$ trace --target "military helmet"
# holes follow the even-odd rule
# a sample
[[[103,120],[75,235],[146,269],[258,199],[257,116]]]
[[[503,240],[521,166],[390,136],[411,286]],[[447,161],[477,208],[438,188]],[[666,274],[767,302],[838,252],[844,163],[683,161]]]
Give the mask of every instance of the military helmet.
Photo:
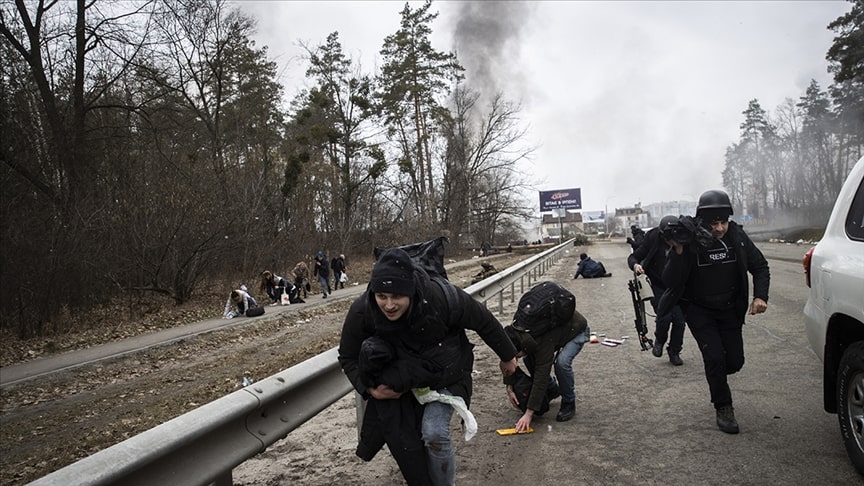
[[[712,216],[721,213],[727,216],[734,214],[728,194],[720,190],[710,190],[705,192],[700,196],[696,212],[696,216],[703,216],[710,213]]]

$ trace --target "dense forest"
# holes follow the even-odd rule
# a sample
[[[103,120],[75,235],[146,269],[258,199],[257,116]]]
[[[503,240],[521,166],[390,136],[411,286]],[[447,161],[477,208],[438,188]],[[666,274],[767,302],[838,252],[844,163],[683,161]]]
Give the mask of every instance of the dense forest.
[[[530,183],[518,163],[532,154],[518,102],[474,88],[456,54],[435,49],[429,41],[436,15],[430,1],[415,8],[406,3],[393,33],[382,40],[378,70],[369,73],[342,48],[338,31],[330,34],[318,45],[305,45],[308,88],[285,105],[275,62],[252,40],[256,21],[225,0],[146,0],[117,2],[106,0],[17,0],[0,3],[0,174],[2,211],[0,329],[22,338],[64,331],[61,313],[120,297],[138,298],[155,292],[183,304],[211,280],[247,280],[263,268],[283,268],[322,249],[329,253],[368,254],[371,247],[446,235],[460,248],[522,239],[521,225],[535,210],[525,195]],[[849,13],[826,27],[837,33],[827,58],[836,83],[824,90],[814,82],[798,102],[790,100],[770,115],[754,99],[745,111],[740,141],[727,150],[724,183],[737,204],[759,218],[775,210],[824,216],[864,142],[864,5],[856,0]]]
[[[739,141],[726,149],[723,183],[733,200],[734,205],[756,220],[771,221],[774,225],[817,224],[824,225],[843,182],[857,160],[864,155],[864,44],[864,1],[853,0],[851,11],[826,26],[836,34],[834,41],[826,55],[829,71],[833,74],[834,84],[824,90],[814,79],[797,101],[788,97],[772,114],[765,110],[756,99],[751,100],[744,111]]]

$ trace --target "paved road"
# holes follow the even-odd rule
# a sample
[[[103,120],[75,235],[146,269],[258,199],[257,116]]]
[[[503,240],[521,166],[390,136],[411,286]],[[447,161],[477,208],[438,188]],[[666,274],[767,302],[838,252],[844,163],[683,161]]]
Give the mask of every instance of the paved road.
[[[821,363],[810,348],[803,330],[802,309],[807,296],[800,260],[807,247],[791,245],[761,245],[771,264],[772,282],[768,313],[747,318],[744,335],[747,362],[742,371],[729,379],[742,432],[733,436],[717,430],[699,353],[688,331],[685,337],[684,366],[675,367],[640,350],[634,338],[632,303],[625,284],[630,275],[624,263],[629,247],[619,244],[596,244],[585,249],[614,273],[610,279],[572,280],[577,251],[572,252],[545,276],[565,284],[577,297],[577,307],[588,319],[593,330],[614,337],[632,337],[617,348],[589,344],[576,359],[577,416],[572,422],[554,422],[557,400],[548,415],[534,420],[535,433],[522,436],[500,437],[493,430],[513,426],[519,415],[505,401],[495,358],[482,343],[476,349],[474,398],[471,407],[480,426],[477,436],[468,443],[457,440],[457,483],[463,485],[579,484],[602,485],[736,485],[861,484],[861,479],[851,466],[840,441],[836,417],[822,411]],[[402,485],[401,479],[391,457],[384,450],[369,464],[354,458],[356,435],[353,397],[349,396],[333,405],[263,453],[234,469],[235,485],[276,485],[291,482],[309,485],[346,484]],[[513,307],[499,318],[505,322]]]

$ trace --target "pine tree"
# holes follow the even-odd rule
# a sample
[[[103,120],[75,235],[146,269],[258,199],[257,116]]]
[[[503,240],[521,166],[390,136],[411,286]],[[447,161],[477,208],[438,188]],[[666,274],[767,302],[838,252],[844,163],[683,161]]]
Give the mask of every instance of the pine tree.
[[[378,101],[390,137],[399,147],[399,169],[410,177],[415,211],[425,225],[429,225],[437,221],[435,200],[437,187],[432,161],[432,141],[437,123],[447,112],[440,102],[441,97],[449,93],[451,85],[460,78],[463,68],[459,65],[454,53],[444,53],[433,48],[430,41],[431,24],[438,14],[429,12],[432,2],[428,0],[415,11],[407,2],[401,13],[402,17],[400,29],[395,33],[386,37],[381,52],[384,63],[378,80],[379,84]]]

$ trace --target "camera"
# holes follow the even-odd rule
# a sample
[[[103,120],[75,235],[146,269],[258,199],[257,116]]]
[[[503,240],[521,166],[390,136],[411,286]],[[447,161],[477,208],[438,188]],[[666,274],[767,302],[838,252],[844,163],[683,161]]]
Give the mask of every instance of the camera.
[[[668,222],[661,233],[663,238],[668,241],[674,241],[686,245],[695,242],[706,249],[711,246],[714,239],[710,231],[705,228],[702,224],[701,218],[697,218],[682,215],[676,220]]]

